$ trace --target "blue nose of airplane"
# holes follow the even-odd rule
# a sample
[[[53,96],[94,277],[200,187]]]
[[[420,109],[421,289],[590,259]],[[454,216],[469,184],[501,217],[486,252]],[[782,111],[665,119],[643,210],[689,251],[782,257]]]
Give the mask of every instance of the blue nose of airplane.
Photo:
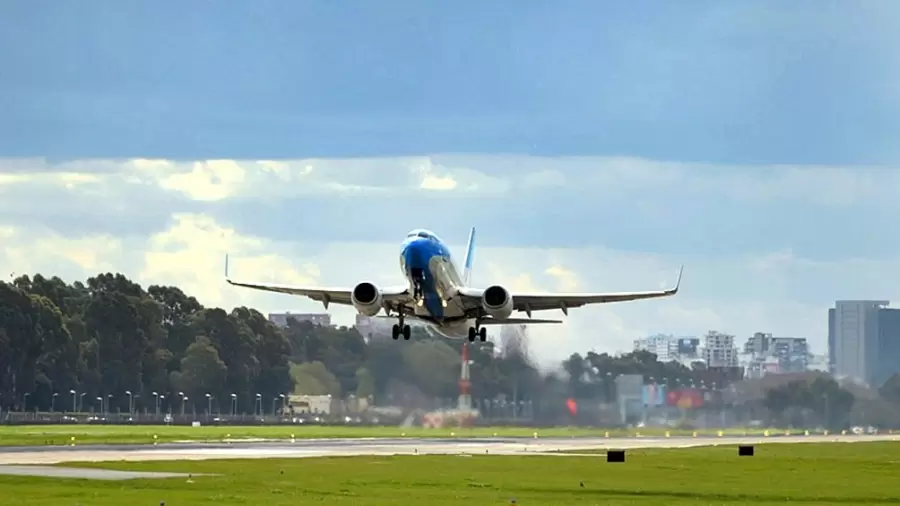
[[[430,241],[422,238],[415,238],[406,244],[402,253],[407,269],[411,271],[414,269],[419,270],[427,269],[429,260],[432,255]]]

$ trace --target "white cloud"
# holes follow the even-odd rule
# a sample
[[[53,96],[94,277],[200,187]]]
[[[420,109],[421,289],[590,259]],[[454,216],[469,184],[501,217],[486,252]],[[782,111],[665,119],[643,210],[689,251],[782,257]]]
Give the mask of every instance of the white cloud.
[[[402,232],[438,218],[436,230],[461,256],[465,237],[448,235],[467,228],[473,214],[460,217],[463,210],[476,209],[484,226],[509,238],[533,231],[532,247],[501,247],[490,233],[480,236],[473,277],[477,285],[500,283],[514,291],[617,291],[659,289],[673,284],[678,264],[686,265],[682,290],[675,298],[573,309],[563,325],[532,326],[532,348],[546,364],[579,350],[626,351],[634,338],[657,332],[699,336],[712,328],[742,337],[758,331],[809,337],[819,351],[825,346],[827,308],[837,298],[900,298],[900,259],[892,254],[808,257],[809,246],[787,242],[769,244],[782,222],[803,214],[814,204],[848,212],[857,228],[871,225],[858,206],[897,209],[892,190],[900,185],[896,171],[796,167],[724,168],[623,158],[572,158],[436,156],[348,160],[222,160],[187,162],[163,160],[75,160],[53,165],[38,159],[0,160],[0,187],[6,206],[0,214],[0,263],[12,274],[41,272],[74,281],[102,271],[123,272],[143,284],[177,284],[206,304],[228,307],[245,304],[267,311],[322,311],[322,305],[306,299],[234,288],[224,283],[224,256],[230,253],[232,277],[246,280],[349,287],[363,279],[387,286],[401,282],[397,259]],[[692,200],[679,202],[702,210],[681,226],[706,242],[675,252],[641,253],[611,242],[608,229],[590,226],[591,215],[625,224],[618,240],[670,232],[661,228],[682,210],[669,196],[689,193]],[[778,201],[784,214],[756,232],[761,254],[718,247],[715,229],[763,212]],[[373,241],[315,241],[299,230],[303,224],[325,229],[353,225],[353,237],[383,221],[401,223]],[[426,186],[447,212],[441,216],[389,214]],[[250,224],[274,223],[288,232],[276,241],[253,226],[241,228],[223,218],[222,210],[249,200]],[[283,207],[271,212],[256,203],[298,205],[331,192],[350,196],[340,214],[312,208]],[[829,232],[832,222],[814,220],[807,227],[822,227],[821,252],[845,242]],[[573,247],[561,248],[539,243],[541,237],[561,230],[571,235]],[[569,203],[576,198],[588,219],[572,229]],[[107,228],[78,227],[87,215],[104,217]],[[354,310],[331,306],[338,322],[351,323]],[[727,208],[705,209],[705,199],[735,199]],[[524,214],[530,230],[508,225],[508,219]],[[170,219],[143,223],[145,211]],[[644,219],[640,236],[624,234]],[[23,224],[22,218],[36,214],[43,222]],[[561,319],[559,310],[534,316]],[[601,207],[612,199],[629,205]],[[375,191],[379,198],[356,201]]]
[[[108,235],[97,235],[75,239],[64,237],[43,228],[33,228],[27,229],[9,225],[0,227],[0,263],[9,271],[1,274],[13,278],[25,274],[32,275],[38,273],[48,276],[58,275],[71,280],[80,279],[98,272],[115,271],[119,269],[122,261],[127,259],[124,241]]]

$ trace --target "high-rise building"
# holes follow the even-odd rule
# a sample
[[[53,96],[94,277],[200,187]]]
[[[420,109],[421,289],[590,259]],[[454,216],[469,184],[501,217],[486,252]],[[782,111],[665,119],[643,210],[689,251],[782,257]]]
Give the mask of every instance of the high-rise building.
[[[774,373],[790,373],[807,371],[809,362],[809,350],[806,338],[781,337],[775,337],[770,333],[757,332],[746,341],[741,359],[749,377],[758,377]]]
[[[900,309],[890,308],[881,308],[878,312],[878,358],[876,368],[873,374],[873,386],[879,387],[885,383],[893,374],[900,373]]]
[[[771,333],[765,333],[757,332],[747,340],[744,346],[743,353],[755,356],[760,356],[765,355],[769,348],[770,342],[773,337]]]
[[[283,313],[269,313],[268,318],[271,322],[280,327],[286,327],[289,319],[294,319],[300,322],[308,321],[315,325],[326,326],[331,326],[331,315],[327,313],[296,313],[287,312]]]
[[[677,352],[680,358],[697,358],[700,345],[700,339],[693,337],[682,337],[677,339]]]
[[[801,372],[808,370],[810,356],[808,343],[806,338],[788,337],[773,337],[770,343],[768,352],[778,359],[780,372],[790,373]]]
[[[678,341],[674,336],[660,334],[656,335],[634,340],[633,347],[633,351],[647,351],[656,355],[658,361],[663,362],[667,362],[674,360],[678,357]]]
[[[739,365],[737,349],[734,345],[734,336],[714,331],[709,331],[705,337],[703,352],[703,357],[708,368],[719,368],[736,367]]]
[[[880,311],[890,303],[885,300],[838,300],[833,311],[829,311],[829,353],[834,375],[851,378],[862,383],[873,385],[877,382],[879,364],[879,343],[882,334],[879,330]],[[893,314],[884,317],[886,326],[891,326],[894,318]]]
[[[835,362],[836,354],[835,346],[836,332],[835,326],[836,312],[836,308],[830,308],[828,312],[828,343],[827,354],[828,372],[833,375],[836,374],[836,366]]]
[[[692,362],[701,360],[698,349],[700,343],[700,339],[693,337],[676,337],[672,335],[657,334],[659,335],[633,340],[633,351],[648,351],[656,355],[658,361],[665,362],[676,361],[689,368]]]

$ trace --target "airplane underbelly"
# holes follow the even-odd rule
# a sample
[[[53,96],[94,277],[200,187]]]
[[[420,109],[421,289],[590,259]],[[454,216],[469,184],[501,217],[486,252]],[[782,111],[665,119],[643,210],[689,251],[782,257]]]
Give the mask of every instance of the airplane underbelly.
[[[434,287],[433,288],[436,294],[447,305],[442,308],[443,318],[457,318],[465,315],[465,308],[456,296],[456,289],[450,269],[454,269],[452,265],[448,265],[449,261],[445,258],[434,256],[429,263],[429,268]]]

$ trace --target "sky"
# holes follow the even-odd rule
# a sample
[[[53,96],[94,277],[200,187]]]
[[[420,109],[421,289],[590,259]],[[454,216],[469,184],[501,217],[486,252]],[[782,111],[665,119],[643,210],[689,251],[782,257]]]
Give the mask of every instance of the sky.
[[[223,283],[224,254],[231,254],[231,276],[244,280],[350,287],[362,280],[390,286],[399,283],[399,243],[410,228],[431,228],[462,256],[469,226],[479,229],[474,283],[500,283],[512,290],[609,291],[657,289],[673,284],[679,264],[685,266],[682,291],[674,298],[579,308],[560,326],[532,326],[531,348],[541,362],[552,363],[576,351],[627,351],[635,338],[661,332],[694,337],[715,329],[744,339],[756,331],[809,338],[816,352],[825,352],[828,307],[837,299],[900,299],[900,237],[892,228],[900,211],[900,147],[900,33],[894,28],[900,5],[890,0],[682,2],[511,1],[442,3],[395,0],[380,2],[260,0],[251,4],[177,1],[68,3],[17,0],[0,3],[0,261],[12,275],[39,272],[75,281],[100,272],[122,272],[145,284],[176,284],[209,305],[250,305],[262,311],[322,311],[321,305],[305,299],[236,289]],[[338,323],[353,322],[353,310],[331,307]]]

